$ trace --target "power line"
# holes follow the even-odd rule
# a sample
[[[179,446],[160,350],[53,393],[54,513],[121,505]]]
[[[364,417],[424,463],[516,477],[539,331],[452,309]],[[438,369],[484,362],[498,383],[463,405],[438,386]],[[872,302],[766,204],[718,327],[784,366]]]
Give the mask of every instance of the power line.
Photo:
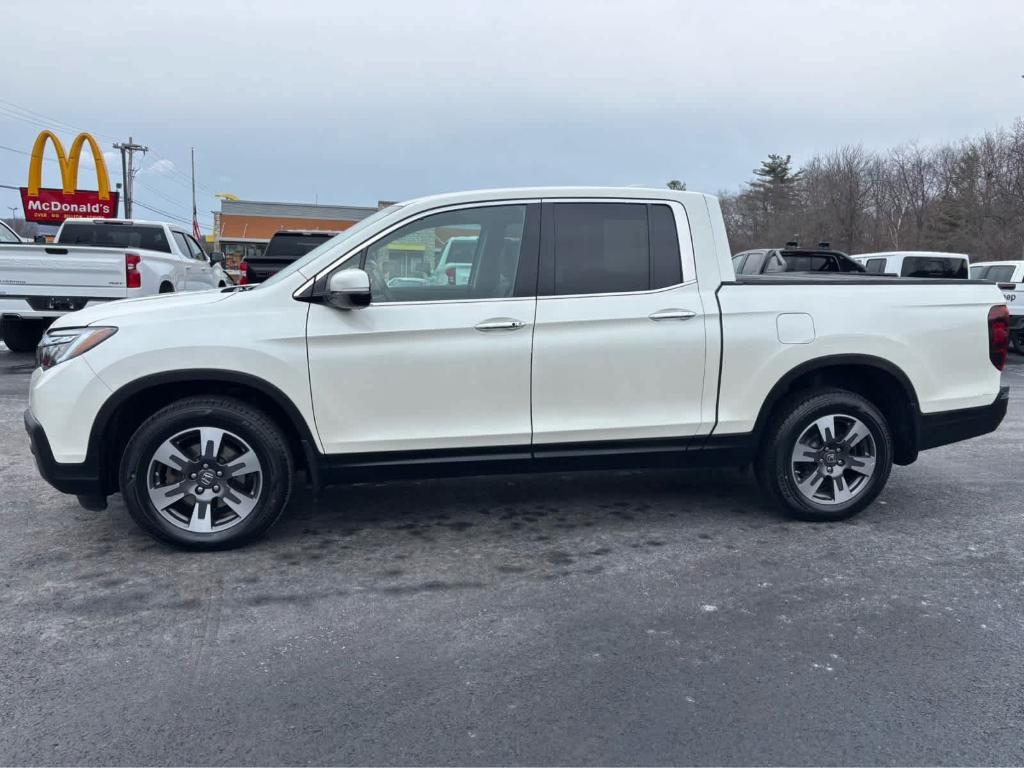
[[[191,225],[191,221],[182,217],[177,216],[166,211],[148,205],[136,199],[134,204],[151,212],[165,217],[173,221],[186,225]],[[204,222],[200,222],[203,227],[208,229],[212,229],[212,223]]]

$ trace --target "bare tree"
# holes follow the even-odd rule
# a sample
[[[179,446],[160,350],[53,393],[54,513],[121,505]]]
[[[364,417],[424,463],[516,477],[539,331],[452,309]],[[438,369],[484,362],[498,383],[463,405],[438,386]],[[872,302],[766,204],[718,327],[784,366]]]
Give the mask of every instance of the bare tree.
[[[779,245],[798,233],[805,242],[823,239],[851,252],[885,249],[950,250],[969,253],[975,259],[1020,258],[1024,250],[1024,120],[1018,119],[1010,129],[993,131],[973,139],[929,147],[911,143],[898,146],[887,152],[870,152],[859,146],[845,146],[811,158],[798,170],[793,169],[789,156],[770,155],[743,191],[722,195],[722,208],[734,250]]]

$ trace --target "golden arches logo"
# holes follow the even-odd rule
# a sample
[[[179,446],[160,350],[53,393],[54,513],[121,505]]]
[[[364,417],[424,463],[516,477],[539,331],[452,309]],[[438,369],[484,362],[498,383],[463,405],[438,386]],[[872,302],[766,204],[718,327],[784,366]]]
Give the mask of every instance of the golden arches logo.
[[[42,167],[44,154],[47,141],[52,142],[56,151],[61,172],[63,193],[68,196],[76,192],[80,159],[83,146],[88,143],[93,156],[97,176],[98,196],[99,200],[109,200],[111,196],[108,172],[100,147],[92,135],[84,132],[79,134],[71,144],[69,154],[65,155],[63,145],[55,134],[48,130],[43,130],[37,137],[33,146],[29,168],[27,193],[29,197],[38,197],[41,187]]]

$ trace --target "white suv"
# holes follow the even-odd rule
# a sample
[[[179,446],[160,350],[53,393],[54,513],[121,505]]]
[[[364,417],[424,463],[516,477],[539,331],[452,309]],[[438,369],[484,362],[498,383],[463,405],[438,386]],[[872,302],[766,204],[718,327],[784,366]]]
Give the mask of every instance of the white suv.
[[[793,516],[811,520],[838,520],[864,509],[883,489],[893,463],[910,464],[921,450],[993,431],[1006,413],[1008,393],[999,383],[1006,356],[1007,311],[996,285],[982,281],[901,279],[853,274],[735,276],[718,202],[712,196],[664,190],[565,188],[484,191],[425,198],[379,211],[258,285],[102,304],[58,319],[40,343],[25,421],[40,471],[57,489],[78,495],[84,507],[99,508],[119,489],[134,520],[157,538],[209,549],[243,542],[267,529],[284,510],[298,468],[314,486],[354,479],[633,466],[753,465],[768,494]],[[388,284],[382,262],[415,264],[427,250],[468,235],[478,238],[469,275],[439,284]]]

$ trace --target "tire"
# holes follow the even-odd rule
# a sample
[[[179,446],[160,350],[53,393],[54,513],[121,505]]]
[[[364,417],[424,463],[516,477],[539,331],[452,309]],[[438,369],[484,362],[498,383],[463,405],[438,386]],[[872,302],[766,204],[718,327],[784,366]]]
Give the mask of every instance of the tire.
[[[174,293],[174,287],[169,283],[162,283],[159,288],[159,294],[170,293]]]
[[[1011,333],[1010,337],[1011,341],[1011,348],[1018,354],[1024,355],[1024,330],[1018,330]]]
[[[0,323],[0,337],[11,352],[21,353],[34,352],[41,338],[52,321],[46,320],[28,320],[17,318],[4,318]]]
[[[264,533],[281,516],[290,496],[293,479],[293,460],[282,430],[264,413],[234,398],[198,395],[169,404],[146,420],[130,438],[120,461],[120,485],[127,508],[135,522],[152,536],[184,548],[206,550],[230,548],[250,541]],[[153,499],[170,501],[158,508]],[[210,437],[220,444],[212,447]]]
[[[842,389],[820,388],[795,393],[780,404],[770,423],[755,464],[755,472],[762,487],[790,517],[813,522],[825,522],[846,519],[866,508],[883,489],[891,471],[894,449],[891,431],[884,416],[875,405],[860,395]],[[824,440],[822,425],[832,439]],[[848,437],[855,437],[851,447]]]

